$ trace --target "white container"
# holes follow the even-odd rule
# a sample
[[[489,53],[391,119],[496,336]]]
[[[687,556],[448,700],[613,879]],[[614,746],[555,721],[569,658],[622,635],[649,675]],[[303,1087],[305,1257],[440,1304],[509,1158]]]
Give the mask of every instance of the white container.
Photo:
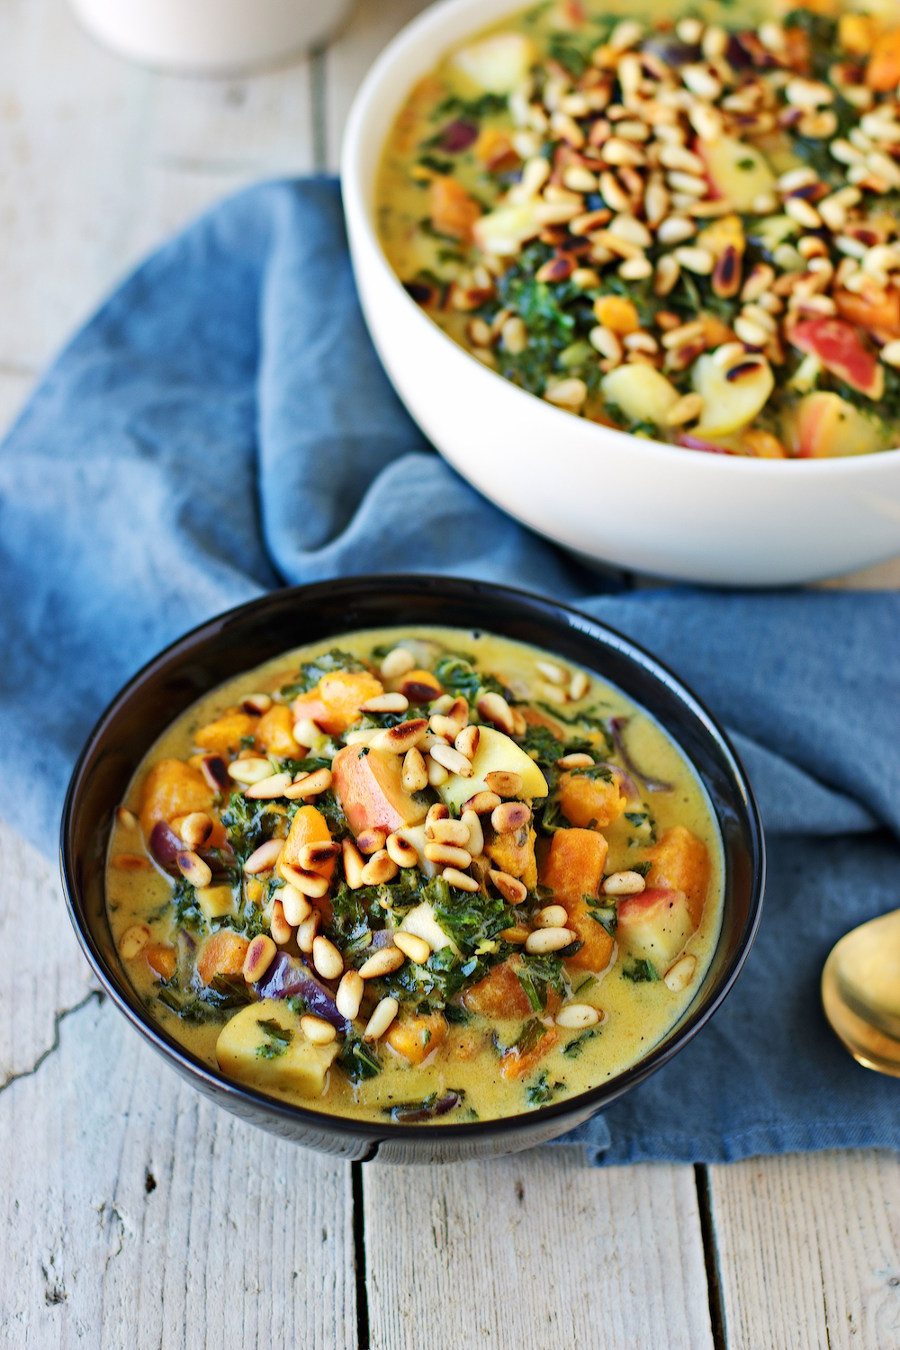
[[[411,86],[431,68],[448,48],[522,6],[522,0],[443,0],[414,21],[382,53],[359,90],[349,120],[342,155],[342,187],[355,274],[367,323],[386,369],[412,415],[445,458],[481,492],[525,524],[576,552],[637,571],[704,583],[742,586],[791,584],[825,578],[883,561],[900,552],[900,450],[840,459],[792,461],[753,460],[667,446],[592,424],[521,390],[459,348],[406,294],[382,253],[374,223],[374,179],[385,137]]]
[[[324,41],[345,20],[354,0],[70,0],[78,19],[89,33],[117,53],[144,65],[175,72],[216,75],[237,73],[284,60]]]

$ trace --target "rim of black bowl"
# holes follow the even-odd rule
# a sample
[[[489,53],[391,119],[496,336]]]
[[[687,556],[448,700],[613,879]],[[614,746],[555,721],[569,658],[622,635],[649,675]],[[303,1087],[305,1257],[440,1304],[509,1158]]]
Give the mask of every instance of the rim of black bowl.
[[[106,993],[139,1033],[176,1066],[203,1080],[214,1091],[284,1119],[372,1141],[447,1138],[512,1132],[517,1128],[579,1113],[588,1119],[668,1062],[715,1014],[731,990],[749,954],[760,923],[766,871],[764,835],[758,806],[749,780],[724,728],[691,689],[659,658],[617,630],[566,603],[519,588],[467,578],[411,573],[361,575],[277,589],[223,612],[194,627],[146,662],[112,699],[94,725],[75,764],[66,793],[60,826],[60,869],[67,910],[83,953]],[[245,614],[276,601],[326,599],[338,608],[342,599],[376,588],[384,594],[426,590],[460,599],[508,598],[540,621],[560,622],[630,659],[665,685],[701,724],[712,739],[737,789],[746,813],[752,865],[748,910],[732,956],[718,977],[718,985],[703,1007],[692,1013],[689,1004],[674,1035],[655,1046],[636,1063],[602,1084],[551,1104],[511,1115],[466,1122],[421,1124],[382,1123],[289,1103],[232,1080],[191,1053],[145,1012],[123,969],[108,963],[94,941],[73,870],[71,829],[83,774],[103,733],[144,680],[225,626],[240,621]],[[502,620],[493,631],[504,637]],[[354,630],[335,628],[334,636]]]

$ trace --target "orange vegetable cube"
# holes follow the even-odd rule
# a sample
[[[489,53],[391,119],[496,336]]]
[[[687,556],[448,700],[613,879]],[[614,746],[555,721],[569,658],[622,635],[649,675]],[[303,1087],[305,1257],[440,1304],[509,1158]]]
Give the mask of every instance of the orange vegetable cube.
[[[535,858],[536,833],[527,824],[517,831],[496,835],[485,844],[485,852],[497,869],[522,880],[528,889],[533,889],[537,879],[537,870]]]
[[[258,720],[251,715],[241,712],[232,712],[225,715],[199,729],[194,736],[194,744],[201,749],[213,754],[224,756],[237,751],[243,738],[253,736]]]
[[[149,771],[142,786],[139,816],[143,831],[147,837],[159,821],[168,822],[191,813],[209,811],[213,801],[213,793],[199,769],[178,759],[168,758],[158,761]]]
[[[584,897],[596,895],[602,880],[608,849],[607,840],[595,830],[568,829],[555,832],[541,872],[541,883],[553,891],[553,902],[561,904],[568,913],[567,927],[574,931],[583,945],[567,962],[572,967],[600,972],[608,966],[613,950],[613,939],[591,915],[591,911]]]
[[[257,720],[255,728],[255,738],[256,748],[262,752],[282,758],[302,758],[302,749],[293,736],[294,717],[291,708],[282,704],[275,704]]]
[[[872,50],[878,34],[878,23],[871,16],[860,14],[843,14],[839,21],[839,44],[846,51],[854,55],[868,55]]]
[[[565,773],[560,778],[558,792],[560,807],[567,820],[578,828],[597,829],[611,825],[620,817],[627,807],[627,799],[621,792],[618,779],[613,776],[609,781],[574,773]]]
[[[432,225],[438,233],[466,242],[471,241],[473,228],[482,213],[481,205],[455,180],[445,175],[432,180],[430,187],[430,217]]]
[[[900,28],[882,34],[876,42],[869,61],[866,73],[866,83],[869,88],[877,92],[890,93],[900,82]]]
[[[413,1065],[421,1064],[423,1060],[442,1044],[447,1034],[448,1024],[440,1012],[426,1015],[412,1016],[394,1022],[385,1038],[391,1048],[408,1060]]]
[[[707,849],[703,842],[682,825],[676,825],[665,832],[650,852],[652,865],[647,877],[648,888],[666,888],[684,892],[687,897],[692,921],[695,927],[699,922],[706,901],[710,876],[710,862]]]
[[[143,954],[150,968],[160,979],[165,980],[171,979],[175,972],[176,966],[176,952],[172,946],[160,943],[153,943],[147,945],[143,950]]]
[[[484,978],[465,992],[463,1000],[468,1009],[491,1020],[510,1018],[527,1018],[532,1012],[530,1003],[521,983],[515,973],[517,958],[512,958],[494,966]]]
[[[321,725],[331,734],[341,734],[359,719],[361,706],[371,698],[378,696],[384,691],[380,681],[368,672],[337,671],[323,676],[317,691],[326,711],[326,719]]]
[[[242,973],[244,959],[249,943],[247,939],[229,929],[221,929],[204,941],[197,958],[197,971],[203,983],[209,985],[218,978],[236,976]]]
[[[637,309],[630,300],[615,295],[605,295],[597,298],[593,306],[595,315],[599,323],[618,335],[627,335],[636,331],[640,326]]]
[[[280,862],[297,866],[301,850],[306,844],[330,842],[332,837],[327,822],[321,812],[314,805],[303,805],[295,814],[287,837],[284,844]],[[331,859],[319,869],[322,874],[330,878],[334,872],[335,860]]]
[[[553,1047],[558,1039],[558,1033],[555,1026],[547,1026],[543,1031],[536,1043],[526,1050],[522,1050],[515,1046],[510,1047],[501,1057],[500,1063],[502,1076],[506,1079],[517,1079],[529,1073]]]

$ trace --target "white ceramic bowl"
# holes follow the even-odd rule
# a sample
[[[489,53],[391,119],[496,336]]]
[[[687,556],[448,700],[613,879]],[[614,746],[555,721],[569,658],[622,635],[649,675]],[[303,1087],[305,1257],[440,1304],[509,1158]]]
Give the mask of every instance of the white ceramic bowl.
[[[900,451],[830,460],[766,461],[712,454],[650,442],[579,419],[514,386],[461,349],[407,295],[382,253],[374,225],[374,185],[381,149],[393,120],[412,85],[453,45],[523,5],[518,0],[446,0],[429,8],[397,36],[374,64],[355,99],[344,140],[342,184],[353,264],[366,320],[385,367],[409,411],[444,457],[479,490],[522,522],[577,552],[630,569],[698,582],[741,586],[789,584],[828,577],[885,560],[900,552]]]

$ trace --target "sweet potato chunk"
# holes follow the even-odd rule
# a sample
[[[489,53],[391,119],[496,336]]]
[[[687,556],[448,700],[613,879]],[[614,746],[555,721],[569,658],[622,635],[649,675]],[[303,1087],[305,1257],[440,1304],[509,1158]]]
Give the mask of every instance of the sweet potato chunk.
[[[900,82],[900,28],[884,33],[876,42],[869,61],[866,73],[866,83],[870,89],[879,92],[890,93]]]
[[[368,672],[337,671],[323,676],[318,688],[318,695],[325,707],[327,715],[323,727],[331,734],[340,735],[359,719],[361,706],[370,699],[383,693],[383,686],[377,678]]]
[[[467,1008],[491,1020],[507,1018],[528,1018],[532,1012],[530,1002],[515,972],[516,958],[514,957],[493,967],[487,976],[466,991],[463,1000]]]
[[[175,972],[176,966],[176,952],[172,946],[161,943],[151,943],[144,948],[143,954],[149,966],[156,976],[163,980],[171,979]]]
[[[570,966],[597,972],[605,970],[609,963],[613,949],[613,939],[593,917],[584,896],[597,894],[603,874],[608,848],[606,839],[594,830],[570,829],[556,831],[542,869],[541,883],[553,891],[553,902],[563,905],[568,913],[568,925],[583,944],[577,953],[567,961]]]
[[[241,974],[244,959],[249,944],[247,939],[229,929],[222,929],[205,940],[200,950],[197,960],[197,971],[204,984],[208,985],[218,978],[236,976]]]
[[[580,774],[566,773],[560,777],[558,793],[561,809],[566,818],[573,825],[580,828],[597,829],[611,825],[620,817],[627,807],[627,798],[621,793],[618,780],[614,777],[609,781]]]
[[[282,758],[302,758],[302,749],[293,736],[294,715],[287,705],[275,704],[257,720],[255,727],[255,738],[256,748],[262,752]]]
[[[402,761],[400,756],[372,748],[350,745],[342,748],[334,758],[332,765],[334,788],[352,830],[357,836],[365,830],[380,828],[390,833],[423,820],[427,812],[427,802],[418,801],[404,789],[402,782]]]
[[[694,927],[699,923],[707,897],[710,874],[710,862],[706,846],[684,826],[676,825],[665,832],[650,853],[652,864],[647,879],[648,887],[667,888],[684,892],[687,898]]]
[[[879,291],[877,300],[873,302],[865,292],[857,293],[842,289],[834,292],[834,299],[840,316],[867,332],[879,331],[888,337],[900,337],[900,289],[893,288],[886,291]]]
[[[448,1024],[440,1012],[426,1015],[412,1016],[394,1022],[386,1037],[388,1044],[412,1064],[416,1066],[442,1044],[447,1034]]]
[[[257,719],[240,711],[226,714],[214,721],[200,728],[194,735],[194,744],[199,748],[213,754],[225,756],[238,750],[243,738],[253,736],[257,725]]]
[[[160,821],[168,822],[194,812],[209,811],[213,801],[213,793],[199,769],[178,759],[170,758],[161,760],[150,769],[143,783],[139,813],[141,825],[146,837]]]
[[[456,180],[446,176],[440,176],[432,180],[430,187],[430,216],[432,225],[438,233],[466,242],[471,241],[473,228],[482,213],[480,205]]]
[[[545,1027],[539,1038],[526,1049],[515,1046],[510,1047],[501,1057],[500,1063],[502,1076],[506,1079],[517,1079],[529,1073],[553,1047],[558,1039],[558,1033],[555,1026]]]
[[[535,858],[536,832],[526,824],[518,831],[495,835],[486,843],[485,852],[497,869],[522,880],[529,889],[533,889],[537,880],[537,870]]]
[[[298,863],[301,849],[308,844],[324,842],[330,842],[332,837],[327,822],[321,812],[314,805],[304,805],[296,812],[279,861],[293,865]],[[335,860],[333,859],[315,870],[330,878],[334,872]]]

